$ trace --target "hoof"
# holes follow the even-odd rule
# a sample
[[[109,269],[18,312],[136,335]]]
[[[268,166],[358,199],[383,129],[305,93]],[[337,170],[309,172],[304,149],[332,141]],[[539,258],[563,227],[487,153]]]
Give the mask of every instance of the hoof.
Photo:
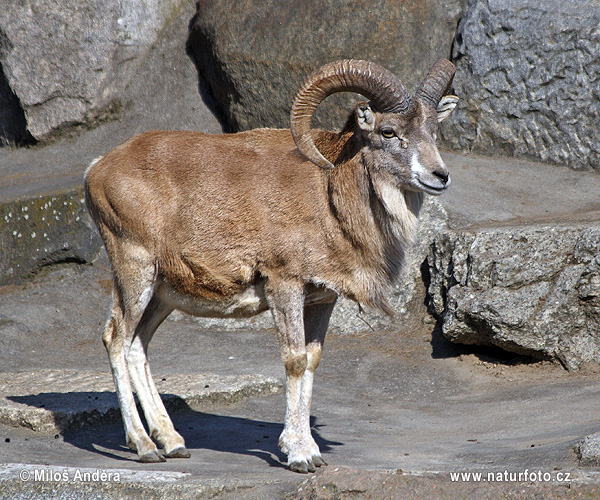
[[[309,470],[308,465],[306,462],[293,462],[289,464],[289,467],[291,471],[303,474],[308,474]],[[312,472],[314,472],[314,468]]]
[[[322,459],[322,457],[317,455],[315,456],[313,456],[312,459],[313,464],[317,467],[326,466],[328,465],[326,461]]]
[[[166,454],[167,459],[168,458],[189,458],[192,456],[191,455],[188,449],[184,447],[179,447]]]
[[[143,463],[155,463],[164,462],[167,460],[157,451],[153,451],[148,453],[147,453],[139,457],[139,461]]]
[[[313,459],[308,461],[295,461],[289,464],[289,468],[294,472],[305,474],[310,473],[316,472],[316,468],[322,466],[320,465],[325,465],[324,461],[319,459],[319,463],[315,463],[312,461],[316,458],[314,456]]]

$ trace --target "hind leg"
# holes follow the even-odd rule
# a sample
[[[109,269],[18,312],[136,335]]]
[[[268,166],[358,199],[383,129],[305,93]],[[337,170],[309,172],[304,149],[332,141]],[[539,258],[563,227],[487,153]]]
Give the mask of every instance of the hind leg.
[[[149,343],[158,327],[174,309],[160,299],[157,295],[153,295],[137,327],[127,358],[130,377],[143,409],[150,432],[150,436],[163,448],[167,458],[189,458],[190,454],[181,435],[176,431],[155,385],[150,370],[147,356]]]
[[[141,462],[157,462],[165,460],[145,430],[137,410],[133,394],[128,364],[128,357],[137,327],[152,297],[155,277],[155,267],[150,256],[143,248],[121,241],[119,246],[112,245],[110,240],[107,246],[114,270],[113,287],[113,306],[103,334],[103,341],[107,351],[122,415],[127,445],[136,451]]]

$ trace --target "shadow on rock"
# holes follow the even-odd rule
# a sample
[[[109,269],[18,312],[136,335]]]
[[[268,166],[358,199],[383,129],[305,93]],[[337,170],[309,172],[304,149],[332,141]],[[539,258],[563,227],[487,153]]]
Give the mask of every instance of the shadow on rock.
[[[78,448],[121,461],[137,460],[137,455],[126,447],[116,395],[114,392],[73,392],[69,393],[43,393],[35,395],[7,396],[10,401],[46,410],[51,421],[47,423],[46,430],[53,424],[65,441]],[[272,467],[285,467],[286,457],[278,448],[278,439],[283,429],[283,424],[253,419],[222,415],[197,410],[191,407],[181,397],[171,394],[162,394],[162,398],[176,428],[185,439],[187,448],[198,453],[203,449],[221,452],[259,457]],[[320,433],[321,425],[317,424],[317,417],[311,417],[312,434],[322,453],[326,454],[334,446],[340,446],[344,443],[328,441]],[[45,430],[28,424],[22,421],[21,425],[40,430]],[[143,413],[138,405],[138,410],[143,420]]]
[[[488,346],[460,344],[452,342],[445,337],[442,330],[442,321],[438,320],[432,332],[431,342],[432,351],[431,355],[433,359],[439,359],[456,358],[461,356],[470,355],[477,357],[480,361],[510,366],[529,364],[534,364],[549,358],[536,358],[507,351],[495,346],[488,345]]]

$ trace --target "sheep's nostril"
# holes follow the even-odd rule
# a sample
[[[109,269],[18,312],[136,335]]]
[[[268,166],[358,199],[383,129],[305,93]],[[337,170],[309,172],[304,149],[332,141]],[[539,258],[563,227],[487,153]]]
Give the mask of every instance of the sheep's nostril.
[[[447,183],[449,178],[449,174],[447,171],[437,170],[438,171],[433,171],[433,175],[434,175],[438,178],[445,184]]]

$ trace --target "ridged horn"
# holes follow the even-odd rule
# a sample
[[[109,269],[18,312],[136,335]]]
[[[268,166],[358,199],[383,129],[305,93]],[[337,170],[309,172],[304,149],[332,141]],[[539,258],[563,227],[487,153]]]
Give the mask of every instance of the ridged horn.
[[[305,157],[318,166],[324,168],[333,168],[332,164],[319,152],[313,141],[310,129],[311,119],[319,104],[328,96],[337,92],[353,92],[358,93],[368,98],[376,109],[381,112],[405,112],[413,106],[412,96],[396,75],[376,64],[368,61],[356,60],[340,60],[325,65],[318,69],[308,76],[298,91],[293,101],[291,113],[291,132],[298,149]]]
[[[446,91],[450,88],[455,74],[455,66],[449,61],[442,58],[437,61],[426,76],[415,95],[423,101],[429,106],[435,109]]]

